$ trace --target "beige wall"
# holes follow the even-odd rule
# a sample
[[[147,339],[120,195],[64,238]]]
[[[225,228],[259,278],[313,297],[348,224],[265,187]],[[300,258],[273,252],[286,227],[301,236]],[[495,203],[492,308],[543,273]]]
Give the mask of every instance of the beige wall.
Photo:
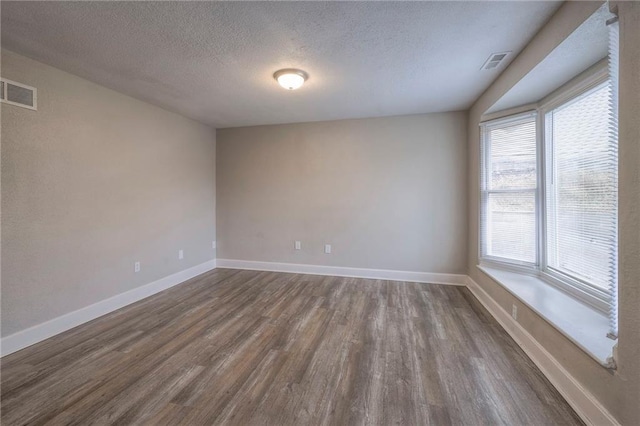
[[[216,256],[210,244],[215,238],[215,131],[211,128],[10,52],[2,51],[2,77],[38,87],[38,112],[2,104],[2,153],[2,336],[8,335],[209,260]],[[134,274],[134,261],[141,261],[142,271]],[[185,249],[185,260],[178,261],[178,249]]]
[[[624,425],[638,424],[640,417],[640,305],[640,261],[640,174],[640,121],[636,118],[640,107],[640,50],[638,40],[640,32],[640,3],[620,2],[621,36],[620,103],[620,259],[620,316],[619,367],[616,373],[610,373],[533,312],[515,300],[512,295],[478,269],[478,190],[469,190],[469,217],[468,270],[470,276],[484,288],[508,313],[513,302],[519,306],[518,321],[590,392]],[[482,114],[517,82],[542,60],[603,3],[597,2],[567,2],[485,93],[477,100],[469,113],[469,188],[479,188],[479,133],[478,126]]]
[[[619,9],[621,34],[620,49],[621,64],[620,71],[619,156],[620,160],[619,179],[620,204],[619,233],[620,242],[619,273],[619,298],[620,302],[619,341],[619,375],[616,384],[620,384],[617,396],[623,399],[621,417],[624,424],[640,424],[640,122],[639,118],[640,104],[640,2],[616,2]]]
[[[217,200],[218,258],[443,273],[466,273],[466,113],[451,113],[226,129],[217,131]],[[324,243],[333,244],[333,253],[329,255],[323,253]],[[294,240],[302,240],[302,251],[294,250]]]

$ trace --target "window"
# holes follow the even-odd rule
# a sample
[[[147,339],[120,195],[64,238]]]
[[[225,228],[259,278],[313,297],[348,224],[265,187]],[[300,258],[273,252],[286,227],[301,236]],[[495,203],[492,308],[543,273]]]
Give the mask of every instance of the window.
[[[614,83],[608,76],[607,69],[603,68],[588,79],[578,82],[532,112],[481,123],[481,193],[480,252],[483,263],[508,265],[537,275],[598,309],[615,311],[617,278],[617,167],[617,123],[613,99]]]
[[[536,264],[536,204],[537,190],[536,119],[535,114],[528,114],[483,124],[483,137],[482,150],[483,164],[482,189],[482,243],[481,252],[483,257],[523,264]]]
[[[575,280],[591,291],[609,297],[609,288],[616,275],[617,252],[617,145],[609,137],[608,119],[610,90],[609,83],[605,82],[581,95],[547,112],[545,116],[547,165],[546,174],[546,265],[550,273],[556,273]]]
[[[528,106],[529,112],[499,118],[480,123],[480,173],[479,268],[526,303],[609,369],[616,362],[609,356],[612,343],[618,336],[618,98],[619,30],[617,18],[603,5],[596,19],[605,21],[609,34],[609,56],[549,95]],[[608,313],[608,325],[603,317],[602,313]],[[523,102],[534,101],[525,95]],[[524,112],[524,105],[517,109]]]

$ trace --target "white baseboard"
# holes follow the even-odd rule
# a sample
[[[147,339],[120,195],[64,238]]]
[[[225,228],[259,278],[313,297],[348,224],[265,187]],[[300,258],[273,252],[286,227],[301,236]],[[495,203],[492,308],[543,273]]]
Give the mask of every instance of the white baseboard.
[[[467,286],[472,293],[500,324],[536,365],[587,425],[602,426],[620,426],[616,420],[600,403],[592,394],[588,391],[536,340],[472,279],[467,276]]]
[[[216,260],[211,260],[142,286],[101,301],[13,334],[1,339],[0,344],[0,352],[1,356],[7,355],[63,332],[89,321],[133,303],[176,285],[203,273],[216,268]]]
[[[411,282],[456,285],[465,286],[467,275],[404,271],[329,266],[284,263],[253,261],[226,259],[217,259],[217,268],[241,269],[265,271],[295,273],[317,275],[379,279]]]

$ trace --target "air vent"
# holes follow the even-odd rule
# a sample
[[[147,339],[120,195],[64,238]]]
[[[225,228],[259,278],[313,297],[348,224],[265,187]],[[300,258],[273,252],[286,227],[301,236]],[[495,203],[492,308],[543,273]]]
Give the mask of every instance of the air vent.
[[[25,108],[33,110],[37,110],[37,89],[33,87],[2,78],[0,81],[0,102]]]
[[[508,52],[503,52],[491,54],[487,61],[484,64],[480,70],[490,70],[498,68],[505,59],[511,52],[507,51]]]

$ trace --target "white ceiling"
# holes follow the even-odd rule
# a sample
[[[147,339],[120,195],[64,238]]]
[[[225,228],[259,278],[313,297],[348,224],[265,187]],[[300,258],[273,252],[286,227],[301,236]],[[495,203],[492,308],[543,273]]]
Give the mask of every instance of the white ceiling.
[[[540,100],[607,56],[608,52],[608,30],[605,22],[612,16],[605,4],[589,18],[585,21],[568,37],[489,109],[485,113],[491,113],[536,102]]]
[[[497,76],[504,67],[491,71],[479,71],[490,53],[510,50],[517,54],[558,8],[561,2],[98,2],[13,2],[1,1],[2,46],[6,48],[109,87],[219,128],[228,127],[435,112],[467,109]],[[288,92],[280,88],[271,76],[275,70],[289,67],[302,68],[310,74],[310,79],[300,90]]]

